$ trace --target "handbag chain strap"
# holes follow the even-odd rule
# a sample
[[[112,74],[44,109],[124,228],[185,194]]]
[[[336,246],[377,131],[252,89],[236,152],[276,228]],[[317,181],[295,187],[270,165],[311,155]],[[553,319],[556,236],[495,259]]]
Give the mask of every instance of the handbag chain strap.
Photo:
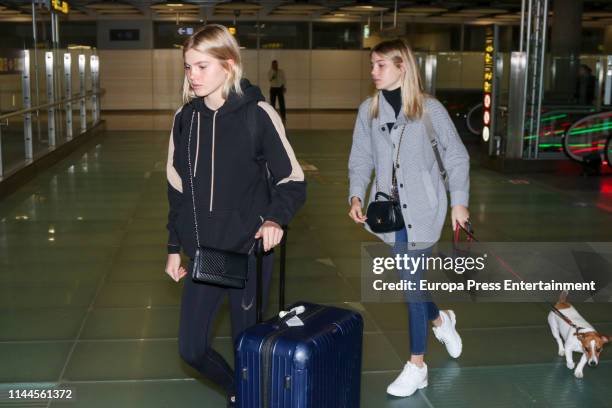
[[[188,143],[187,149],[188,155],[189,174],[192,197],[193,208],[196,239],[197,247],[200,247],[198,227],[196,210],[195,203],[195,197],[193,184],[193,180],[191,160],[191,143],[192,129],[195,113],[195,109],[192,113],[191,121],[189,130]]]
[[[401,144],[404,134],[406,126],[404,123],[400,136],[397,150],[396,159],[392,166],[392,189],[393,190],[394,188],[397,193],[397,188],[396,169],[399,165],[399,157]],[[377,192],[381,191],[378,182],[378,177],[376,177],[376,182]],[[394,196],[393,191],[392,191],[391,192],[391,196]]]
[[[400,135],[397,151],[395,163],[393,164],[392,175],[392,189],[394,189],[396,194],[397,192],[397,184],[396,173],[396,169],[399,168],[399,159],[401,144],[406,126],[405,123],[402,128],[402,131]]]

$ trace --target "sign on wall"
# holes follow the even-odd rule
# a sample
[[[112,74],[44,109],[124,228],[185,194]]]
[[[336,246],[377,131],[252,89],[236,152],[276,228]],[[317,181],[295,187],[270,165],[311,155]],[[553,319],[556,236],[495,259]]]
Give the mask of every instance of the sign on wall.
[[[177,29],[177,33],[182,36],[189,36],[193,35],[194,31],[194,28],[192,27],[180,27]]]
[[[60,12],[64,14],[68,14],[69,12],[69,5],[67,1],[57,0],[52,0],[51,5],[53,11]]]
[[[496,80],[496,67],[497,59],[496,55],[497,49],[497,26],[490,26],[486,28],[484,59],[483,88],[483,120],[482,141],[490,145],[489,154],[493,154],[494,138],[495,112],[496,91],[497,87]]]

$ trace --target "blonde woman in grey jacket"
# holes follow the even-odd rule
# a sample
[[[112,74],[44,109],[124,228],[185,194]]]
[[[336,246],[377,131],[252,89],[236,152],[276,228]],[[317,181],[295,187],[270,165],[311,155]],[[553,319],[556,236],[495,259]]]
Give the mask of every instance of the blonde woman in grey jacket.
[[[416,256],[431,253],[431,247],[439,240],[446,217],[448,203],[446,190],[427,131],[427,117],[435,136],[442,161],[448,175],[452,226],[465,225],[469,218],[468,206],[469,194],[469,156],[444,106],[434,98],[423,93],[417,65],[410,47],[401,39],[379,43],[371,52],[372,78],[376,88],[375,93],[361,104],[353,133],[353,142],[349,160],[350,195],[350,217],[357,223],[365,224],[364,206],[367,187],[375,176],[369,196],[369,202],[373,201],[377,190],[387,194],[394,193],[400,203],[405,226],[402,230],[378,235],[381,240],[393,246],[393,253]],[[461,339],[455,328],[456,316],[452,310],[440,311],[434,303],[416,295],[412,300],[407,298],[409,316],[410,356],[401,373],[387,389],[388,394],[404,398],[427,386],[427,366],[424,361],[426,349],[429,321],[433,323],[433,330],[437,339],[444,343],[449,354],[454,358],[458,358],[462,350]],[[425,271],[417,270],[408,279],[420,279]],[[395,165],[396,187],[392,186],[392,169]]]

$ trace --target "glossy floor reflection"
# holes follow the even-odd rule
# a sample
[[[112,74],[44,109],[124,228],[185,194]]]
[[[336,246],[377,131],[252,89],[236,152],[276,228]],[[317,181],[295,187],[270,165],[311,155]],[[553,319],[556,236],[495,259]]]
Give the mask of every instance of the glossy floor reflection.
[[[0,203],[0,406],[16,406],[4,398],[6,390],[18,387],[48,387],[58,383],[76,389],[76,401],[35,405],[57,407],[224,407],[223,397],[179,359],[176,340],[181,286],[164,275],[167,212],[165,170],[167,132],[110,132],[51,168]],[[350,146],[350,130],[293,130],[289,136],[308,177],[308,203],[292,223],[288,249],[287,301],[305,300],[354,308],[365,317],[362,407],[590,407],[611,406],[612,350],[604,350],[602,363],[596,368],[585,368],[585,379],[577,381],[558,356],[546,322],[547,304],[451,304],[458,317],[458,325],[464,341],[464,354],[457,360],[451,360],[430,333],[428,362],[430,369],[429,387],[406,399],[390,399],[383,391],[398,373],[408,355],[407,313],[403,305],[362,303],[360,291],[360,243],[373,239],[347,218],[347,159]],[[522,175],[518,178],[483,170],[475,162],[472,167],[471,213],[482,241],[610,241],[612,228],[612,191],[607,180]],[[581,313],[603,332],[612,332],[610,304],[581,304]],[[215,348],[230,359],[229,316],[224,310],[216,326]],[[268,310],[275,311],[277,300],[272,297]],[[443,236],[451,237],[448,225]]]

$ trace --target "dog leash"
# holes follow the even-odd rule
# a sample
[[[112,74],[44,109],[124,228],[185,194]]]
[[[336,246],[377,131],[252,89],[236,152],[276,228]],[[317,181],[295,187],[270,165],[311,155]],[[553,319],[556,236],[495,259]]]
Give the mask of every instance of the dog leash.
[[[578,326],[575,324],[567,317],[563,314],[553,305],[551,305],[551,307],[554,313],[556,314],[563,320],[576,330],[577,332],[583,328]]]
[[[459,240],[459,235],[462,230],[467,236],[467,242],[480,242],[474,235],[474,230],[470,221],[468,220],[465,227],[458,222],[456,222],[456,226],[454,236],[454,240],[453,244],[455,247]],[[512,267],[499,256],[494,253],[489,251],[491,255],[495,258],[504,269],[520,280],[523,280],[523,277],[513,270]]]
[[[461,230],[466,234],[468,238],[468,242],[480,242],[474,235],[474,231],[470,222],[469,219],[466,223],[467,228],[462,225],[458,222],[456,224],[455,235],[455,239],[454,243],[459,242],[459,234]],[[584,328],[578,326],[574,323],[567,317],[560,312],[554,305],[551,305],[553,312],[559,316],[563,320],[576,330],[576,332]],[[522,278],[517,273],[512,270],[501,258],[494,254],[493,255],[506,269],[517,277]]]

